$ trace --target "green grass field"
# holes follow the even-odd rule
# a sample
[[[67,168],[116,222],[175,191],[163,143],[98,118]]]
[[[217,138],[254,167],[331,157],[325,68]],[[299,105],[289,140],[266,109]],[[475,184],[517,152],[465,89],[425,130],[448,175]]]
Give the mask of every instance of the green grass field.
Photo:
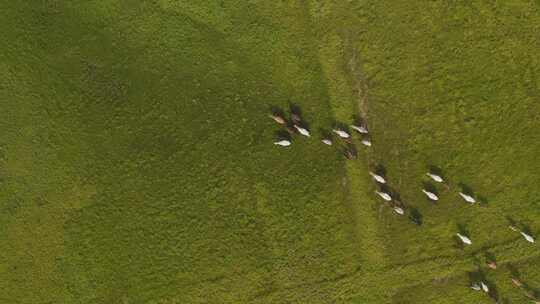
[[[511,219],[540,239],[540,55],[540,1],[336,1],[156,0],[130,1],[0,0],[0,273],[0,304],[90,303],[94,304],[275,303],[431,303],[496,303],[484,293],[470,290],[470,274],[481,272],[499,303],[531,303],[520,289],[511,284],[510,275],[519,276],[530,292],[540,297],[540,247],[507,228]],[[366,118],[374,145],[367,149],[355,138],[359,159],[346,161],[337,146],[323,146],[319,129],[328,129],[335,123],[348,123],[358,114]],[[273,146],[279,126],[267,117],[271,106],[288,110],[290,104],[298,105],[313,134],[311,139],[294,136],[291,148]],[[373,193],[377,188],[366,171],[383,165],[391,188],[408,209],[422,215],[421,227],[392,211]],[[441,201],[434,205],[420,192],[430,166],[439,168],[450,186],[435,185]],[[462,185],[471,189],[482,203],[469,206],[456,194]],[[456,244],[455,232],[466,230],[474,243],[464,249]],[[499,264],[495,271],[485,267],[486,255],[493,255]]]

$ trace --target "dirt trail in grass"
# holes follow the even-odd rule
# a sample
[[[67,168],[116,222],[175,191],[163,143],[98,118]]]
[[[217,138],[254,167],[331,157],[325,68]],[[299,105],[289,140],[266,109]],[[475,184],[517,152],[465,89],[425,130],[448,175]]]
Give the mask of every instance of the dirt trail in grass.
[[[378,227],[378,216],[380,209],[380,205],[371,194],[374,189],[370,178],[367,173],[369,166],[369,154],[366,148],[355,139],[355,145],[358,149],[358,159],[345,162],[346,174],[344,181],[349,190],[348,207],[354,217],[356,237],[358,241],[364,269],[379,269],[385,266],[387,262],[384,257],[384,247]],[[346,43],[339,34],[334,31],[329,31],[319,40],[318,51],[319,61],[327,82],[329,101],[336,123],[350,124],[354,115],[360,112],[363,116],[367,110],[367,104],[362,104],[360,108],[352,101],[357,100],[358,87],[353,87],[349,79],[351,71],[347,67],[346,56],[336,56],[336,54],[343,54],[343,50],[347,49]],[[312,16],[313,22],[318,24],[317,17]]]

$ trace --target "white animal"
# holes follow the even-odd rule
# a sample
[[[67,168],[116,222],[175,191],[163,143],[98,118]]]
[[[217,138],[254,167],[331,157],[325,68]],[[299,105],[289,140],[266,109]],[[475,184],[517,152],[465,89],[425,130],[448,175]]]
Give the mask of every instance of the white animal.
[[[333,129],[334,134],[335,133],[342,138],[349,138],[350,136],[350,134],[342,130],[338,129]]]
[[[386,201],[390,201],[392,200],[391,196],[387,193],[378,191],[375,191],[378,195]]]
[[[459,194],[465,201],[470,203],[473,204],[471,203],[476,203],[476,200],[471,196],[462,192],[459,192]]]
[[[297,125],[294,125],[294,126],[298,131],[301,135],[303,135],[307,137],[310,137],[310,132],[308,130]]]
[[[364,134],[368,134],[368,130],[363,126],[361,126],[351,125],[350,127],[355,130],[359,132],[360,133]]]
[[[329,139],[323,139],[322,142],[327,145],[332,145],[333,144],[331,140]]]
[[[482,289],[480,285],[476,283],[474,283],[469,287],[474,290],[479,291]]]
[[[360,142],[366,146],[372,146],[372,145],[371,141],[367,139],[364,139]]]
[[[422,192],[430,199],[434,201],[440,200],[439,199],[439,197],[435,194],[431,192],[424,189],[422,189]]]
[[[291,142],[288,140],[281,140],[273,143],[276,145],[277,145],[281,146],[286,147],[291,145]]]
[[[380,183],[385,184],[386,182],[386,181],[383,176],[376,174],[370,171],[369,173],[373,178],[375,180]]]
[[[514,231],[518,232],[529,242],[534,243],[535,241],[535,239],[530,235],[522,231],[521,231],[516,227],[512,225],[510,225],[509,228]]]
[[[459,233],[456,233],[456,234],[460,239],[462,242],[468,245],[471,245],[472,243],[472,241],[467,237]]]
[[[433,179],[435,181],[440,183],[444,181],[442,177],[438,175],[430,173],[426,173],[426,175]]]
[[[396,206],[393,208],[395,212],[401,215],[404,215],[405,212],[404,211],[401,207]]]
[[[483,291],[487,293],[489,292],[489,288],[488,287],[484,282],[480,282],[481,286]]]
[[[525,239],[526,240],[531,243],[534,243],[535,241],[535,239],[530,235],[521,231],[520,232],[520,233]]]

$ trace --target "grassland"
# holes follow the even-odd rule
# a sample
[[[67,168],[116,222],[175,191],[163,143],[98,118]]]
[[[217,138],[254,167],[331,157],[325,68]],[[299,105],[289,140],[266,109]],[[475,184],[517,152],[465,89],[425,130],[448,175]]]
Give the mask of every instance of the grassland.
[[[467,289],[468,274],[480,269],[503,303],[527,303],[527,299],[507,279],[513,268],[536,293],[540,287],[540,252],[537,244],[529,244],[507,228],[509,217],[536,235],[540,235],[540,119],[540,61],[540,4],[530,1],[487,2],[367,1],[57,1],[4,1],[0,3],[0,36],[3,42],[0,53],[0,303],[493,303],[486,295]],[[359,147],[359,160],[345,161],[336,148],[321,145],[317,131],[338,122],[348,122],[358,112],[368,120],[374,144],[370,151]],[[290,103],[298,104],[315,138],[294,140],[292,147],[281,150],[271,144],[279,127],[265,116],[272,105],[287,109]],[[422,214],[423,223],[420,227],[386,209],[373,194],[375,187],[366,172],[377,165],[384,165],[391,185],[409,209]],[[420,191],[428,166],[437,166],[449,182],[449,189],[439,186],[440,202],[433,206]],[[483,204],[468,206],[455,195],[461,184],[471,188]],[[452,236],[462,228],[474,239],[472,247],[459,248]],[[484,268],[485,254],[494,254],[500,264],[496,272]]]

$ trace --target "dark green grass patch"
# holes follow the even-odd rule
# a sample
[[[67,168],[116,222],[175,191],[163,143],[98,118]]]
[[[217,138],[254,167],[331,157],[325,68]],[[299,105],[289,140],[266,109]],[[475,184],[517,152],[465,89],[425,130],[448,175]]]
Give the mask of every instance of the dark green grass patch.
[[[277,126],[265,116],[271,105],[287,108],[289,101],[299,104],[313,131],[330,123],[331,114],[316,54],[311,51],[311,35],[300,15],[277,17],[283,25],[274,25],[264,17],[272,9],[237,3],[226,9],[231,19],[213,20],[194,12],[198,9],[207,10],[205,4],[194,5],[186,12],[180,7],[147,3],[84,3],[31,4],[3,5],[20,35],[11,36],[13,43],[6,47],[3,63],[15,76],[5,91],[3,107],[19,116],[5,114],[2,148],[5,155],[3,200],[18,200],[19,208],[3,215],[3,257],[12,268],[2,270],[4,298],[25,303],[45,301],[89,303],[171,301],[189,303],[246,301],[268,292],[336,278],[360,267],[351,216],[347,213],[347,189],[342,185],[343,167],[339,154],[314,140],[295,139],[293,146],[284,150],[273,145]],[[51,209],[49,214],[34,201],[44,195]],[[17,128],[37,128],[36,134],[13,135]],[[37,48],[33,56],[19,56],[18,49]],[[292,35],[287,29],[287,23],[303,31]],[[31,233],[44,220],[47,231]],[[57,276],[59,285],[47,283],[50,276]],[[29,275],[37,268],[44,268],[42,275]],[[32,181],[44,182],[41,188]],[[242,15],[250,8],[252,15]],[[33,252],[40,252],[41,260]]]

